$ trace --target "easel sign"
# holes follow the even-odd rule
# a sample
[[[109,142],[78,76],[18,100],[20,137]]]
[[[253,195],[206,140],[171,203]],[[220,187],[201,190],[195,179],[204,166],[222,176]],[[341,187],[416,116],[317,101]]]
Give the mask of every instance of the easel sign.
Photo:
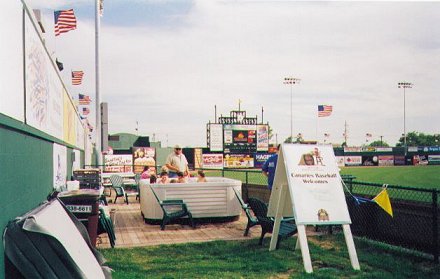
[[[275,223],[270,246],[270,250],[274,250],[276,246],[281,218],[294,216],[298,229],[298,243],[301,250],[305,269],[308,273],[313,272],[307,241],[305,225],[333,225],[338,224],[342,225],[353,269],[360,269],[350,227],[351,222],[339,173],[339,169],[337,165],[332,146],[326,145],[283,144],[279,153],[272,192],[269,205],[268,216],[275,217]]]

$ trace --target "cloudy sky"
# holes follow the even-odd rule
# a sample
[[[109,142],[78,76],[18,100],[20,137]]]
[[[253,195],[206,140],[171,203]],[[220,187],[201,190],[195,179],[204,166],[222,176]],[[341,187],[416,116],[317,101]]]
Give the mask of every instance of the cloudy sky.
[[[101,100],[109,103],[109,133],[127,132],[134,133],[138,122],[139,134],[153,137],[165,145],[206,146],[206,123],[215,121],[215,105],[218,115],[228,115],[230,110],[237,109],[240,99],[242,109],[261,120],[261,111],[264,107],[264,122],[269,122],[280,143],[289,136],[291,116],[290,104],[292,88],[293,112],[293,135],[301,133],[306,140],[324,140],[324,133],[330,133],[329,142],[343,143],[344,126],[347,122],[348,140],[349,145],[365,144],[367,132],[373,135],[372,141],[382,139],[393,146],[404,131],[404,92],[396,86],[399,81],[410,81],[415,85],[406,91],[406,130],[433,134],[440,132],[440,93],[440,27],[439,22],[440,2],[362,2],[228,1],[104,0],[104,15],[101,19]],[[85,71],[84,83],[81,88],[72,88],[71,93],[75,98],[79,92],[94,97],[94,1],[27,0],[28,5],[42,10],[47,31],[46,40],[54,55],[64,62],[64,76],[68,81],[70,70],[81,69]],[[78,29],[53,39],[53,9],[75,9],[78,21]],[[333,105],[331,117],[317,118],[317,106],[321,104]],[[283,84],[283,78],[289,76],[300,78],[301,83],[292,87]]]

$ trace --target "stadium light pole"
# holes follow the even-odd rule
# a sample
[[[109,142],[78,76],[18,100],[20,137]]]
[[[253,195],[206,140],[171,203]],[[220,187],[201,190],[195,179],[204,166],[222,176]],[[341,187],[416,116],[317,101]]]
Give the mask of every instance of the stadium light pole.
[[[406,126],[406,88],[412,88],[413,84],[409,82],[399,82],[398,84],[398,88],[403,88],[403,98],[404,102],[403,107],[404,115],[403,120],[404,128],[404,132],[403,137],[404,135],[404,140],[405,154],[406,154],[407,139]]]
[[[290,135],[291,143],[293,140],[293,86],[294,84],[298,84],[300,81],[300,79],[292,77],[285,77],[283,83],[289,85],[290,85],[290,108],[291,112],[290,119]]]

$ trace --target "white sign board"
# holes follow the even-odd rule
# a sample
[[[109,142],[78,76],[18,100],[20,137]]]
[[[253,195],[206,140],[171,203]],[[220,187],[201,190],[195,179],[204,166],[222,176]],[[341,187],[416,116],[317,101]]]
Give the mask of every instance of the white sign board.
[[[311,224],[315,225],[334,224],[350,224],[351,222],[341,182],[339,176],[339,171],[334,154],[333,149],[330,145],[319,145],[287,144],[283,146],[283,151],[279,159],[283,159],[285,164],[281,163],[280,168],[277,167],[274,183],[274,189],[272,193],[269,208],[268,216],[275,216],[276,210],[276,201],[272,200],[279,196],[275,193],[281,190],[282,180],[281,176],[286,176],[289,187],[289,191],[292,204],[294,210],[286,207],[284,216],[294,216],[297,224]],[[284,165],[285,170],[280,169]]]
[[[351,222],[340,178],[339,171],[332,146],[328,145],[317,145],[283,144],[279,152],[273,187],[269,203],[268,216],[275,217],[274,226],[269,250],[275,250],[282,218],[294,216],[298,231],[297,245],[301,250],[305,270],[308,274],[313,271],[308,245],[305,226],[309,224],[319,225],[334,224],[341,224],[343,229],[351,263],[354,269],[358,270],[360,268],[350,228]]]

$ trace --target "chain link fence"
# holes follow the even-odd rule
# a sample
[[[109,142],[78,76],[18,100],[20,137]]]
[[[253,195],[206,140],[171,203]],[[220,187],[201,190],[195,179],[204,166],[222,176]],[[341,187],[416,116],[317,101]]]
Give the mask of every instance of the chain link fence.
[[[391,202],[393,213],[392,217],[382,209],[374,201],[358,203],[352,195],[365,198],[370,200],[376,196],[383,188],[382,184],[363,182],[354,180],[354,177],[343,177],[348,189],[351,193],[351,195],[346,190],[346,198],[352,222],[351,228],[354,235],[360,236],[398,246],[428,253],[433,255],[434,261],[438,263],[439,259],[439,203],[438,198],[439,190],[435,189],[424,189],[412,187],[407,187],[395,185],[388,185],[387,189]]]

